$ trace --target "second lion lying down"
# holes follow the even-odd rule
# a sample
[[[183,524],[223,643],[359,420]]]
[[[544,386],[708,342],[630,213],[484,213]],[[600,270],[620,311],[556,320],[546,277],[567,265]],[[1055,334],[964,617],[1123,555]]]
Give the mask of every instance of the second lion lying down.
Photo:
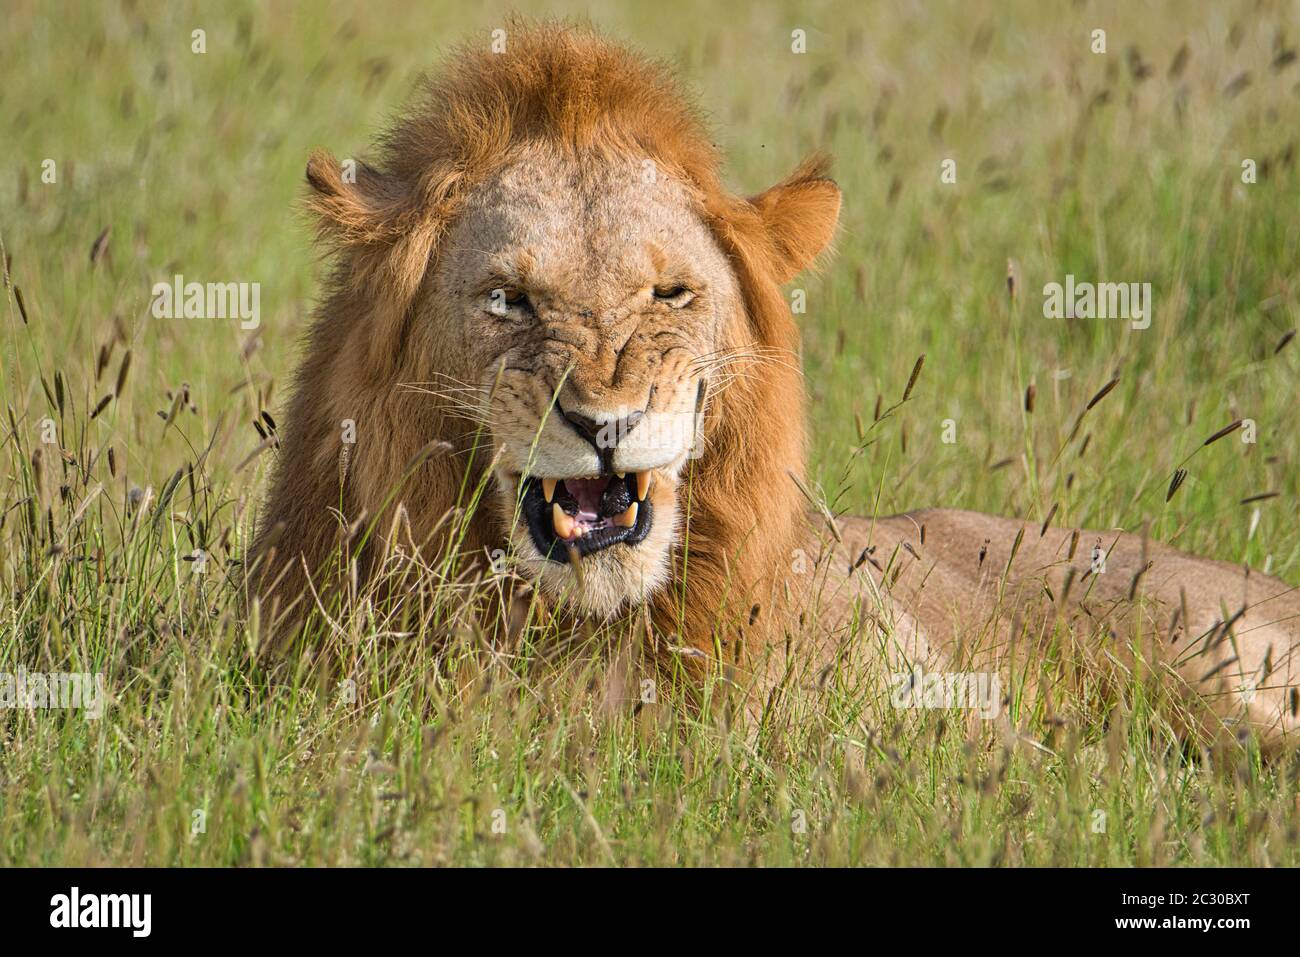
[[[378,164],[347,177],[332,156],[314,155],[306,171],[322,235],[336,248],[336,269],[314,325],[282,432],[280,461],[253,554],[261,599],[292,620],[328,583],[324,569],[338,555],[340,518],[386,530],[400,507],[412,540],[434,551],[448,547],[445,518],[469,481],[486,480],[495,498],[455,547],[479,555],[504,547],[556,608],[603,620],[649,612],[656,630],[765,680],[789,670],[791,656],[814,675],[867,641],[880,639],[887,658],[934,667],[1020,667],[1050,685],[1059,650],[1111,669],[1144,662],[1177,687],[1200,725],[1214,733],[1234,721],[1277,743],[1296,731],[1300,598],[1284,583],[1123,534],[1055,529],[969,512],[934,510],[886,518],[810,522],[800,489],[805,459],[805,400],[798,362],[799,333],[779,288],[823,252],[835,233],[841,195],[818,158],[752,199],[731,195],[720,182],[720,156],[663,69],[586,32],[548,25],[512,34],[506,53],[463,50],[383,140]],[[790,647],[789,622],[812,613],[823,638]],[[377,532],[354,549],[362,575],[374,567],[384,546]],[[821,556],[808,575],[790,576],[790,556],[800,548]],[[357,444],[345,452],[338,424],[356,422]],[[450,454],[420,455],[435,440]]]

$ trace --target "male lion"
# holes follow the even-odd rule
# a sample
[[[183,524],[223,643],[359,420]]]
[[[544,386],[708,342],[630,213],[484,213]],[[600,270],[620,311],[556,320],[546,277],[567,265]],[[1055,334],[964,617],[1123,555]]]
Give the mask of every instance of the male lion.
[[[779,289],[828,246],[836,227],[841,195],[818,157],[752,199],[731,195],[719,181],[720,154],[664,69],[586,31],[550,25],[512,31],[504,53],[465,48],[426,89],[417,107],[381,140],[379,164],[348,169],[323,152],[309,161],[310,203],[338,259],[281,432],[282,452],[254,553],[263,603],[281,609],[319,600],[321,571],[339,551],[339,527],[366,521],[374,533],[350,539],[361,576],[374,571],[390,528],[421,548],[484,555],[504,546],[552,606],[576,619],[650,618],[648,634],[702,659],[779,682],[793,673],[819,678],[866,650],[882,673],[888,664],[1015,670],[1044,692],[1082,665],[1104,679],[1145,670],[1167,678],[1203,728],[1252,727],[1273,744],[1296,731],[1300,598],[1282,582],[1124,534],[1056,529],[962,511],[932,510],[885,518],[809,517],[803,489],[805,418],[796,326]],[[480,479],[493,494],[463,536],[448,536],[447,514]],[[815,556],[801,574],[790,572],[793,555]]]

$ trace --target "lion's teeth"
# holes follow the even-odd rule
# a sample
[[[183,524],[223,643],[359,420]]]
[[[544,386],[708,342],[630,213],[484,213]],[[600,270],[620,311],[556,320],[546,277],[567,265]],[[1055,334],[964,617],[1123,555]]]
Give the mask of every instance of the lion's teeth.
[[[630,528],[634,526],[636,522],[639,508],[638,503],[633,502],[624,512],[612,518],[613,523],[621,527]]]
[[[646,499],[651,483],[651,473],[648,471],[638,471],[636,474],[637,498],[642,501]]]
[[[557,484],[557,480],[553,478],[543,478],[542,482],[544,498],[547,503],[551,503],[554,497]]]
[[[555,534],[559,537],[565,539],[572,537],[576,521],[565,513],[558,503],[553,503],[552,515]]]
[[[624,480],[627,472],[616,472],[615,474],[619,480]]]

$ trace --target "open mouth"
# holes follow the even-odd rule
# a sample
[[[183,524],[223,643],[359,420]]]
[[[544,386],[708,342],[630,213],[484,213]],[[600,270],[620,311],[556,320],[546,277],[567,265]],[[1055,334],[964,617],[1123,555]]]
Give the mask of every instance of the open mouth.
[[[522,479],[522,511],[534,543],[542,556],[561,563],[570,563],[574,554],[583,557],[617,544],[637,545],[648,535],[652,522],[652,506],[648,497],[651,481],[650,471],[562,479],[527,476]]]

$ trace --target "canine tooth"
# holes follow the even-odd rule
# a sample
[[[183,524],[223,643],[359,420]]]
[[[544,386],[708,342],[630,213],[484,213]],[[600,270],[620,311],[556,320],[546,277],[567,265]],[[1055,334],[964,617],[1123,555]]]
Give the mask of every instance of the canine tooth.
[[[557,480],[553,478],[543,478],[542,483],[544,498],[547,503],[551,503],[554,497],[557,484]]]
[[[637,518],[639,507],[638,502],[633,502],[624,512],[612,518],[613,523],[621,527],[630,528],[635,525]]]
[[[644,501],[648,493],[651,482],[651,473],[648,471],[638,471],[636,474],[637,496],[638,500]]]
[[[615,474],[619,480],[624,480],[627,472],[616,472]]]
[[[562,538],[567,539],[571,537],[574,531],[575,521],[568,515],[563,510],[558,503],[553,503],[552,515],[553,521],[553,527],[556,535]]]

